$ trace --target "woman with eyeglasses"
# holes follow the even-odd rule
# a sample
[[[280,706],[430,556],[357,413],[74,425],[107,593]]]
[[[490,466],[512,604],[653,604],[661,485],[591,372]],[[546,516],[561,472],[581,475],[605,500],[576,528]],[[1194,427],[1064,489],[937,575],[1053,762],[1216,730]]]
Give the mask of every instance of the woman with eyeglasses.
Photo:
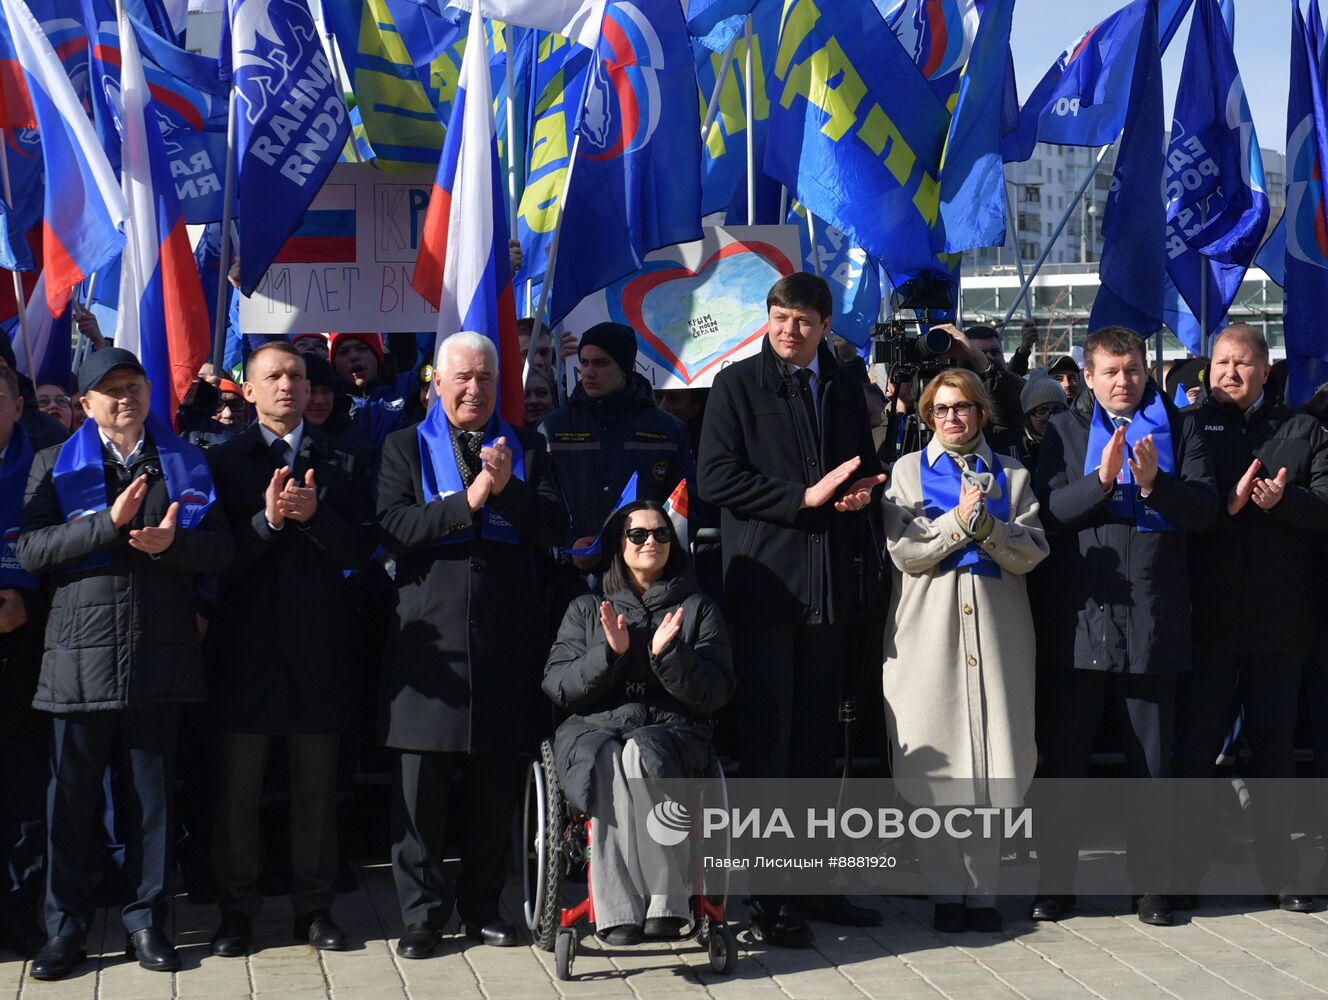
[[[591,886],[598,936],[613,947],[681,936],[690,918],[687,893],[647,894],[648,876],[667,863],[666,857],[649,855],[650,838],[636,836],[630,779],[702,777],[709,761],[714,714],[731,699],[735,685],[728,638],[717,604],[699,591],[688,557],[659,502],[635,500],[609,516],[600,535],[604,555],[603,596],[582,595],[569,606],[546,665],[543,690],[558,705],[574,714],[559,726],[553,744],[559,779],[571,809],[590,816]]]
[[[74,427],[74,402],[65,388],[57,383],[43,383],[36,386],[37,402],[39,409],[61,423],[66,430],[72,431]]]
[[[902,798],[916,806],[1019,806],[1037,765],[1034,738],[1034,631],[1023,577],[1048,553],[1029,474],[1015,458],[994,455],[983,436],[991,402],[976,374],[952,367],[931,378],[919,400],[919,414],[935,434],[926,449],[903,456],[894,465],[883,503],[887,553],[892,564],[893,585],[886,632],[883,683],[895,781]],[[985,836],[980,826],[966,840],[939,835],[916,840],[921,869],[933,894],[935,929],[945,932],[1001,930],[1001,917],[995,906],[1000,849],[999,822],[994,836]]]

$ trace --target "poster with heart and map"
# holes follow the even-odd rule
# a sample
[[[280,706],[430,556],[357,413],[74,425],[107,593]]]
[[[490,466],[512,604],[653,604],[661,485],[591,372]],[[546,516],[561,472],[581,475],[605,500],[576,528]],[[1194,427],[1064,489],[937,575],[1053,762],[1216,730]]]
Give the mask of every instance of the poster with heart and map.
[[[800,269],[799,233],[794,226],[708,227],[700,241],[665,248],[649,255],[642,269],[581,302],[566,318],[562,328],[577,335],[605,319],[630,325],[638,334],[637,370],[657,389],[708,387],[721,368],[757,352],[767,331],[766,294],[778,279]],[[573,364],[568,377],[575,379]]]

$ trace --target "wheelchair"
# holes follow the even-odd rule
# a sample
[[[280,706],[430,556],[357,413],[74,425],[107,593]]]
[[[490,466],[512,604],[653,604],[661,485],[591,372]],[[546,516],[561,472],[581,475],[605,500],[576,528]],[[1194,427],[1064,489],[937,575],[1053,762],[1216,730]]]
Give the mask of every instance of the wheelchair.
[[[590,885],[592,875],[589,842],[589,817],[570,812],[558,783],[551,742],[545,739],[527,777],[522,817],[522,869],[525,919],[537,946],[555,955],[555,976],[562,981],[570,980],[578,946],[577,924],[595,921]],[[721,874],[702,870],[698,857],[692,867],[691,928],[679,940],[695,937],[706,948],[712,970],[722,975],[731,975],[737,965],[737,949],[734,931],[724,922],[728,885],[727,868]],[[563,906],[563,889],[570,873],[585,872],[587,897],[572,907]],[[724,778],[718,758],[713,755],[706,777]],[[715,878],[719,885],[707,885],[705,876]],[[727,809],[727,795],[721,800]]]

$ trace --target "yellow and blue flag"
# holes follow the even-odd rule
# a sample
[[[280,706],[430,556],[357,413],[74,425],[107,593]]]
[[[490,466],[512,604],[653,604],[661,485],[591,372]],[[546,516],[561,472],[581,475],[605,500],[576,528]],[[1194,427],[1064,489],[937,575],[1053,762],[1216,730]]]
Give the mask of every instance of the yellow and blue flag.
[[[825,0],[790,0],[783,9],[770,89],[771,115],[765,161],[766,173],[788,186],[802,203],[880,261],[891,273],[927,269],[934,265],[940,189],[939,166],[951,118],[945,106],[896,39],[879,11],[870,4],[847,4]]]

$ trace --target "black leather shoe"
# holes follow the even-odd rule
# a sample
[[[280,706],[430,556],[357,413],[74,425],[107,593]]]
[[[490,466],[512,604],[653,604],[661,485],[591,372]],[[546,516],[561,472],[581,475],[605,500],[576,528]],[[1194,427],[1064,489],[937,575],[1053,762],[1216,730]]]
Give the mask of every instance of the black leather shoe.
[[[129,934],[126,941],[125,957],[130,960],[137,959],[140,966],[151,971],[170,972],[179,971],[180,961],[177,951],[159,928],[149,927]]]
[[[293,934],[296,941],[303,943],[307,942],[319,950],[336,951],[346,950],[345,934],[332,919],[326,909],[297,916],[294,921]]]
[[[29,975],[36,980],[49,981],[59,980],[86,960],[86,952],[83,942],[70,937],[55,936],[49,939],[36,956],[29,969]]]
[[[776,947],[807,948],[813,945],[815,937],[809,925],[786,904],[782,904],[775,908],[753,906],[750,924],[752,935],[757,940]]]
[[[603,929],[597,929],[596,936],[605,943],[613,947],[625,947],[640,944],[644,939],[642,927],[632,924],[625,924]]]
[[[415,923],[406,927],[396,946],[397,955],[407,959],[424,959],[432,956],[441,937],[437,930],[425,923]]]
[[[1030,909],[1030,920],[1035,921],[1044,921],[1055,922],[1063,918],[1075,905],[1076,897],[1072,895],[1057,895],[1053,896],[1039,896],[1035,898]]]
[[[998,909],[991,907],[975,907],[966,909],[966,917],[968,929],[972,931],[987,933],[995,933],[1003,931],[1003,921]]]
[[[473,940],[479,941],[488,946],[499,947],[516,947],[519,942],[516,929],[508,923],[500,919],[496,919],[479,926],[465,924],[465,934]]]
[[[1317,908],[1314,895],[1305,893],[1282,893],[1275,897],[1276,904],[1281,910],[1300,913],[1313,913]]]
[[[684,928],[688,922],[686,918],[671,916],[664,917],[649,917],[645,919],[643,926],[643,932],[646,939],[675,940],[681,937]]]
[[[248,952],[252,939],[252,922],[248,916],[234,912],[228,912],[223,914],[219,927],[211,939],[211,954],[220,957],[242,957]]]
[[[850,902],[848,898],[842,895],[792,897],[791,904],[798,915],[807,920],[817,920],[840,926],[853,927],[873,927],[882,925],[882,917],[879,911]]]
[[[960,933],[968,929],[968,924],[966,911],[963,903],[938,903],[934,905],[933,928],[937,931],[943,933]]]
[[[1135,898],[1134,905],[1139,921],[1154,926],[1168,926],[1174,924],[1174,914],[1168,897],[1160,894],[1145,894]]]

